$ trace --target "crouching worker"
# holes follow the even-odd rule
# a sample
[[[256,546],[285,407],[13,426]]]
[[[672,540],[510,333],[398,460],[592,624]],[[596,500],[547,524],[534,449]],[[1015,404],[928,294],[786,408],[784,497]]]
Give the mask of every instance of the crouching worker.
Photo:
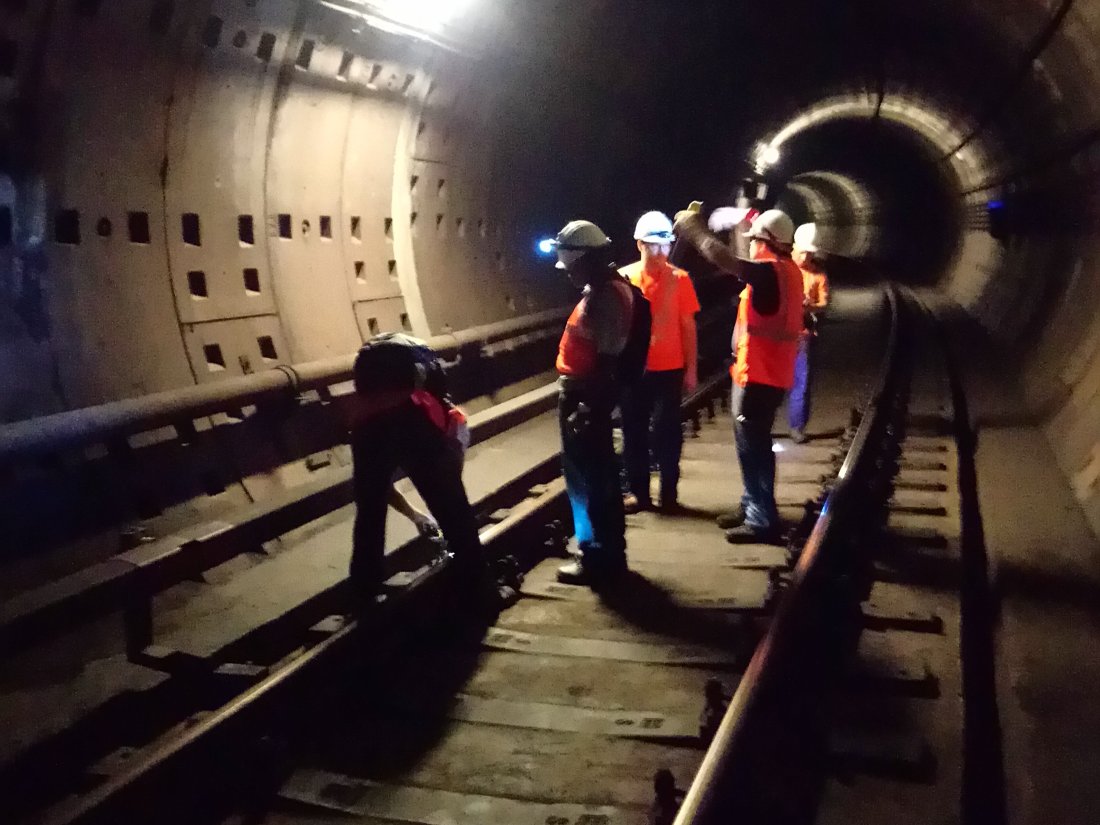
[[[587,221],[573,221],[561,230],[555,242],[559,269],[565,270],[572,285],[583,290],[583,296],[567,321],[556,364],[560,377],[559,423],[561,428],[563,472],[570,501],[579,551],[574,560],[558,569],[559,581],[597,586],[626,571],[625,518],[612,436],[612,413],[619,400],[619,385],[626,367],[641,375],[650,338],[648,301],[618,273],[609,256],[610,240],[600,228]]]
[[[387,509],[391,502],[414,521],[422,534],[440,530],[452,553],[463,585],[477,598],[489,593],[488,575],[474,514],[461,479],[465,451],[469,438],[464,417],[447,395],[446,374],[436,354],[420,340],[398,333],[376,336],[359,350],[354,367],[356,397],[351,439],[356,510],[350,576],[353,587],[363,599],[370,602],[382,587]],[[431,518],[415,509],[392,487],[399,469],[404,471],[430,510]]]

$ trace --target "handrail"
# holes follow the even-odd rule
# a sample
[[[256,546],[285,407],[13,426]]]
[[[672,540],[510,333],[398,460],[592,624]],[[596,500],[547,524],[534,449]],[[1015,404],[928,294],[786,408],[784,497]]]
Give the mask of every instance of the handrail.
[[[754,653],[675,819],[673,825],[724,825],[731,821],[730,787],[754,764],[757,754],[751,727],[759,710],[767,700],[790,659],[798,650],[798,633],[801,615],[814,589],[823,579],[822,572],[829,563],[828,552],[852,507],[858,481],[870,454],[867,449],[873,432],[881,423],[885,400],[889,398],[894,382],[898,348],[899,299],[893,287],[887,286],[886,293],[890,323],[889,338],[876,388],[864,410],[859,427],[838,476],[837,485],[830,494],[795,566],[787,592],[781,600],[767,632]]]
[[[295,365],[287,365],[247,376],[159,392],[144,396],[58,413],[0,426],[0,463],[41,455],[102,442],[217,413],[294,396],[302,392],[351,380],[355,354],[351,354]],[[510,320],[431,337],[427,343],[444,357],[451,357],[466,347],[478,344],[485,345],[560,322],[566,315],[566,309],[558,308]]]

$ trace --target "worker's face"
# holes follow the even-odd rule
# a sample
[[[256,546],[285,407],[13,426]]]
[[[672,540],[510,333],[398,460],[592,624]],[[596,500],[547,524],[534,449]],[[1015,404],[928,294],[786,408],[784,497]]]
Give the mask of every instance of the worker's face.
[[[567,259],[563,257],[562,261],[566,266],[566,274],[571,284],[578,289],[582,289],[590,283],[592,274],[592,257],[589,255],[582,255],[578,257],[571,257]]]
[[[652,263],[661,264],[666,263],[671,249],[671,244],[667,242],[655,243],[638,240],[637,245],[640,252],[643,263],[648,264]]]
[[[768,252],[768,246],[764,241],[757,239],[750,239],[749,252],[750,258],[754,260],[759,260]]]

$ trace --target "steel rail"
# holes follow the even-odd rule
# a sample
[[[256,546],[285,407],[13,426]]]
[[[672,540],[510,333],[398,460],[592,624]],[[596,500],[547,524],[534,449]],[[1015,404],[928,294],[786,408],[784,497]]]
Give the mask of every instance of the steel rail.
[[[766,634],[755,650],[674,821],[674,825],[725,825],[731,821],[750,822],[754,820],[738,817],[737,791],[743,789],[757,761],[761,732],[758,718],[762,710],[774,711],[775,693],[783,673],[789,672],[789,662],[800,653],[800,635],[808,605],[815,603],[815,591],[821,589],[833,560],[829,557],[842,546],[841,536],[854,512],[859,484],[872,457],[873,438],[882,426],[895,383],[898,349],[899,297],[892,287],[887,287],[886,296],[890,325],[889,338],[875,390],[862,414],[860,424],[838,475],[838,481],[824,505],[794,569],[788,590],[782,597]]]
[[[355,353],[294,365],[285,365],[251,375],[160,392],[140,397],[72,410],[0,426],[0,464],[117,439],[218,413],[295,398],[303,392],[320,389],[351,380]],[[432,337],[426,342],[443,357],[452,358],[468,347],[485,346],[516,336],[560,324],[566,315],[566,310],[558,308],[510,320]]]

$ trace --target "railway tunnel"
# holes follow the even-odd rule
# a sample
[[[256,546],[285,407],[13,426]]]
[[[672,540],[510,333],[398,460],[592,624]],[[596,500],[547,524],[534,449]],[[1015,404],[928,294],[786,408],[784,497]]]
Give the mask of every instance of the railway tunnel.
[[[373,333],[402,330],[453,346],[466,396],[477,413],[522,398],[547,382],[562,312],[576,297],[535,246],[572,217],[590,217],[609,231],[621,260],[632,259],[632,221],[651,207],[673,213],[694,199],[716,207],[746,195],[820,226],[834,259],[837,288],[855,293],[892,280],[934,305],[966,406],[976,484],[972,502],[996,611],[995,676],[1008,822],[1054,821],[1092,821],[1100,802],[1079,788],[1100,755],[1081,733],[1100,728],[1100,714],[1084,687],[1100,669],[1093,646],[1100,509],[1100,321],[1096,306],[1094,189],[1100,130],[1099,7],[1087,0],[873,3],[574,0],[201,0],[9,0],[0,4],[0,366],[0,441],[27,450],[4,459],[6,599],[131,549],[305,489],[349,464],[333,436],[332,399],[321,380]],[[285,387],[304,390],[310,402],[293,409],[271,401]],[[830,366],[842,386],[846,366],[840,357]]]

